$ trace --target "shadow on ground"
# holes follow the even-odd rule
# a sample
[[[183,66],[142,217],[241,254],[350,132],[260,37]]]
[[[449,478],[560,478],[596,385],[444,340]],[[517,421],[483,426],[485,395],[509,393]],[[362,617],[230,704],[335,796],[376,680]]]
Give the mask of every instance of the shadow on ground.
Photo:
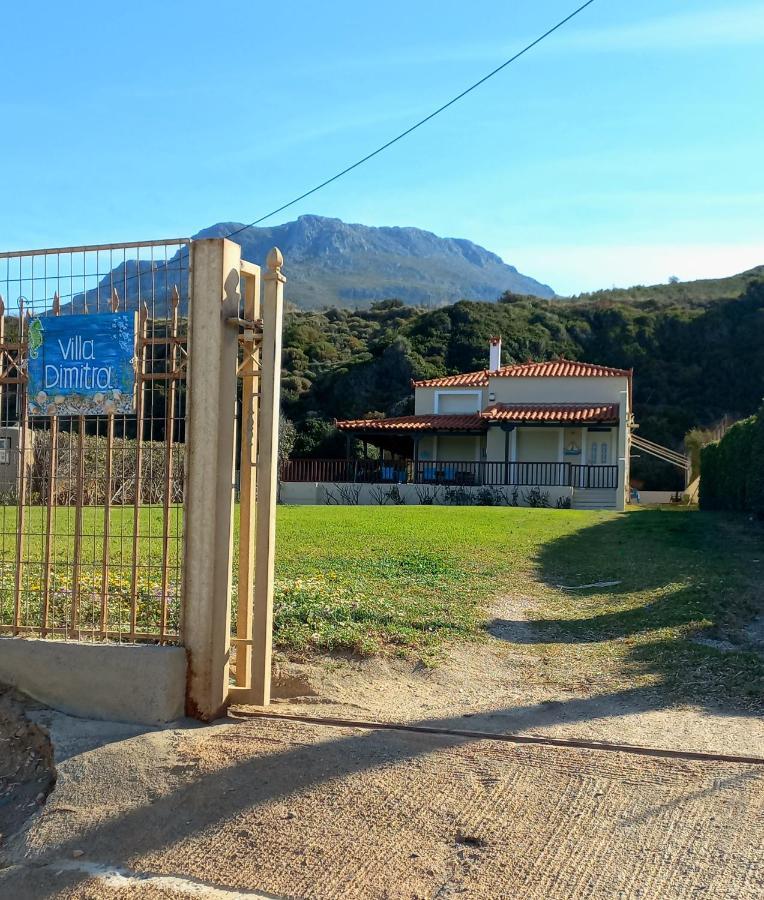
[[[570,615],[518,620],[496,618],[485,626],[492,635],[510,643],[533,645],[574,645],[629,641],[623,675],[647,674],[655,676],[664,690],[664,700],[688,699],[696,703],[725,704],[730,713],[764,707],[764,656],[744,638],[743,629],[764,610],[764,530],[744,517],[682,509],[653,508],[628,512],[547,543],[536,559],[540,580],[563,593],[562,605]]]
[[[546,584],[575,586],[600,581],[620,581],[607,590],[608,611],[601,610],[603,588],[577,590],[581,616],[518,622],[495,620],[488,629],[501,638],[535,644],[573,644],[644,637],[625,654],[624,672],[649,672],[658,677],[658,687],[636,687],[563,701],[505,707],[470,715],[419,720],[412,725],[491,732],[516,731],[547,724],[593,721],[611,715],[614,703],[642,709],[657,709],[681,695],[717,707],[720,695],[732,695],[742,681],[761,678],[761,658],[751,653],[724,654],[693,644],[683,630],[703,621],[703,627],[725,628],[754,617],[757,594],[738,573],[756,555],[754,540],[742,539],[733,549],[719,535],[739,535],[738,525],[695,512],[647,510],[612,518],[546,545],[537,559],[539,575]],[[306,742],[265,755],[231,756],[227,764],[208,774],[168,774],[167,793],[55,843],[50,849],[51,859],[69,859],[85,845],[88,860],[110,864],[128,860],[139,866],[141,857],[174,847],[191,837],[203,841],[207,831],[252,809],[369,769],[420,759],[443,747],[470,745],[476,737],[349,730],[325,742]],[[38,888],[37,898],[57,896],[54,887]],[[634,592],[658,594],[635,603]],[[721,580],[718,589],[708,590],[710,577]],[[739,710],[729,703],[728,712],[733,715]],[[532,633],[521,639],[523,627]],[[745,772],[731,778],[750,778]]]
[[[34,898],[59,897],[55,873],[57,861],[72,858],[87,848],[83,862],[112,866],[121,864],[142,869],[141,858],[179,848],[183,842],[193,838],[203,849],[210,833],[226,822],[236,822],[244,812],[295,796],[319,785],[327,785],[365,771],[411,761],[415,773],[421,759],[444,748],[469,745],[483,738],[453,735],[415,734],[398,731],[363,731],[347,729],[329,740],[300,740],[298,744],[265,755],[255,741],[243,757],[232,751],[227,763],[200,775],[191,767],[182,767],[188,774],[175,779],[170,773],[166,793],[141,805],[85,827],[49,847],[49,858],[37,858],[30,864],[37,870],[49,862],[50,879],[36,882]],[[522,728],[524,715],[538,724],[540,716],[546,715],[548,722],[585,720],[604,715],[607,701],[639,701],[641,691],[625,691],[618,695],[525,707],[502,708],[470,717],[468,726],[462,717],[430,719],[411,724],[443,729],[468,727],[477,730],[496,728],[496,720],[510,718]],[[731,783],[742,784],[757,775],[756,766],[728,774]],[[67,886],[71,890],[74,881],[86,882],[90,874],[69,871]],[[245,852],[253,852],[246,831],[243,832]],[[591,764],[607,769],[608,763],[605,759]],[[247,727],[241,720],[228,720],[239,728]],[[277,745],[283,741],[271,739]]]

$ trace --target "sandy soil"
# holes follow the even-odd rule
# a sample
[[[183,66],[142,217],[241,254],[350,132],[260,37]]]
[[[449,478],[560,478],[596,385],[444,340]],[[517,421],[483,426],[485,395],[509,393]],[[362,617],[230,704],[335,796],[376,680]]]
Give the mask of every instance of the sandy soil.
[[[523,622],[526,608],[521,598],[502,598],[492,611],[492,618],[513,623],[514,635],[507,627],[486,644],[453,646],[444,661],[433,669],[399,659],[320,657],[304,662],[282,659],[275,683],[276,709],[288,713],[393,721],[417,721],[442,726],[506,733],[529,734],[608,741],[640,745],[764,757],[764,717],[737,714],[724,709],[698,706],[668,706],[657,691],[646,688],[625,689],[614,692],[594,682],[580,682],[565,691],[543,682],[543,657],[531,674],[528,656],[517,645],[534,642],[531,626]]]

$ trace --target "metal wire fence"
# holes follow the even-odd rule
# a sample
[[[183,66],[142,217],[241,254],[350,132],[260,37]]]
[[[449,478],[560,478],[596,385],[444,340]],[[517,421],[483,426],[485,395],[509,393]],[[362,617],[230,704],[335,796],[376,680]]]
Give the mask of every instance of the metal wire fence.
[[[167,241],[0,253],[0,580],[0,633],[77,639],[175,642],[179,639],[183,550],[184,459],[187,343],[189,308],[189,240]],[[103,397],[104,414],[57,415],[56,405],[63,400],[54,393],[28,396],[30,325],[38,316],[107,315],[134,310],[138,319],[135,352],[136,392],[134,413],[110,412],[111,398]]]

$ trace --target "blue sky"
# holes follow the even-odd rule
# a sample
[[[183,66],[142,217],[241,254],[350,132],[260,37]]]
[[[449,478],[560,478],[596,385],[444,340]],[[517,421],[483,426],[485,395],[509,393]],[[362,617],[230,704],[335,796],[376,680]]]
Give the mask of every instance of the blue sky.
[[[388,0],[383,4],[344,2],[142,2],[116,6],[82,0],[74,5],[46,2],[7,5],[0,34],[0,249],[13,249],[189,235],[219,220],[251,221],[369,151],[477,79],[574,8],[576,1]],[[764,2],[598,0],[577,19],[456,106],[361,169],[275,218],[270,225],[310,212],[373,225],[412,225],[478,242],[563,294],[611,286],[729,274],[764,262]]]

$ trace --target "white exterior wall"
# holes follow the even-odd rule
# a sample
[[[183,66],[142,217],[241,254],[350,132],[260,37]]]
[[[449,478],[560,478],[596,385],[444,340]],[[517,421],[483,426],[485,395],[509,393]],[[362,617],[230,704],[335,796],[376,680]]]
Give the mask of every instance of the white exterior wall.
[[[516,441],[516,455],[515,460],[519,462],[560,462],[560,428],[544,428],[518,427]]]
[[[437,454],[434,458],[440,461],[478,461],[482,458],[480,452],[481,444],[481,436],[453,436],[443,435],[437,437]]]
[[[499,427],[493,427],[489,427],[486,438],[486,460],[496,462],[505,462],[505,431]],[[513,433],[510,431],[510,462],[512,459]]]
[[[424,461],[429,460],[433,460],[437,458],[437,438],[432,435],[424,435],[420,438],[419,449],[419,459]]]
[[[639,491],[641,505],[669,504],[673,502],[676,492],[672,491]],[[682,496],[681,491],[679,496]]]
[[[497,377],[490,377],[488,391],[495,394],[495,402],[504,403],[586,403],[591,402],[612,403],[619,402],[621,390],[628,390],[628,377]]]
[[[480,435],[427,435],[421,437],[419,447],[419,461],[426,461],[431,460],[478,461],[482,458],[482,449],[484,445],[484,437]]]
[[[466,386],[462,388],[434,388],[424,387],[415,389],[415,414],[420,415],[439,413],[443,414],[449,412],[456,413],[481,411],[487,404],[487,390],[483,388]]]
[[[291,483],[282,483],[280,497],[282,503],[288,505],[326,505],[327,490],[339,497],[339,489],[345,485],[334,483]],[[433,486],[418,486],[410,484],[396,485],[401,497],[405,499],[406,505],[420,506],[417,488],[421,491],[428,490],[432,494]],[[573,489],[565,486],[541,487],[543,492],[548,494],[550,507],[555,507],[559,497],[564,499],[573,497]],[[374,485],[365,484],[359,485],[348,484],[348,488],[359,490],[359,505],[378,505],[373,495]],[[497,486],[503,493],[505,506],[511,498],[513,490],[512,486]],[[525,506],[523,495],[528,493],[531,487],[518,487],[518,506]],[[478,496],[483,488],[479,487],[465,487],[457,489],[465,491],[474,497]],[[437,505],[444,505],[445,487],[437,487]],[[389,490],[394,485],[377,485],[378,489]]]
[[[435,388],[415,388],[415,407],[414,411],[416,415],[433,414],[435,411]]]
[[[620,382],[619,395],[619,422],[617,430],[617,453],[618,477],[617,508],[622,511],[630,501],[630,473],[631,433],[630,429],[632,414],[630,402],[628,379],[616,379]]]

